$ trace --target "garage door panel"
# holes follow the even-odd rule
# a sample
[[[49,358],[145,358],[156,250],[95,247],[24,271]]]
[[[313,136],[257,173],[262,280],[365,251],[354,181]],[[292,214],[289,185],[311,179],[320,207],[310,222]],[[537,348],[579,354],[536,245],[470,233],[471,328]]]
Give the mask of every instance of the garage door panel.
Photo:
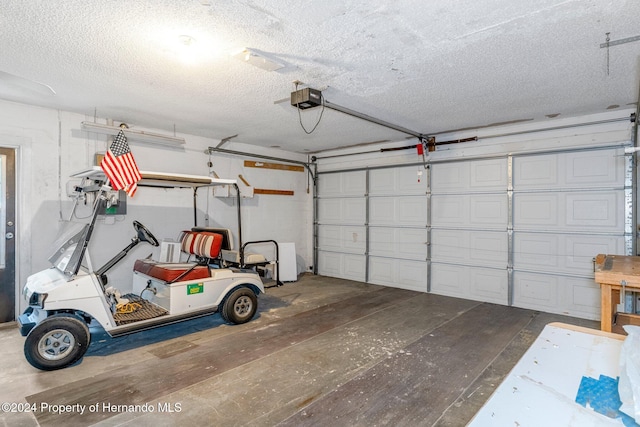
[[[427,200],[426,196],[403,196],[399,197],[372,197],[369,202],[370,204],[369,222],[371,225],[378,226],[384,225],[401,227],[406,226],[426,226],[427,222]]]
[[[518,194],[514,195],[514,228],[523,227],[547,227],[552,226],[559,227],[558,208],[558,200],[559,194],[553,193],[551,194]]]
[[[322,275],[365,282],[365,255],[360,255],[318,251],[318,273]]]
[[[521,190],[557,188],[597,188],[619,186],[624,182],[625,168],[624,156],[620,156],[616,149],[606,150],[587,150],[579,152],[526,156],[514,158],[514,187]]]
[[[369,283],[390,286],[418,291],[426,292],[427,288],[427,263],[424,261],[415,261],[374,257],[370,257],[369,266],[370,272]]]
[[[452,163],[436,164],[432,165],[431,181],[433,194],[486,191],[499,191],[507,188],[507,163],[506,158],[502,159],[492,159],[468,161],[463,161]]]
[[[620,191],[580,191],[582,192],[535,193],[537,194],[524,193],[514,194],[514,229],[538,228],[545,230],[571,230],[589,232],[596,230],[600,232],[624,232],[624,217],[621,213],[624,199],[624,193]]]
[[[366,279],[366,257],[363,255],[354,255],[348,254],[344,256],[343,271],[345,272],[343,277],[349,279],[364,282]]]
[[[465,266],[448,264],[443,264],[432,262],[431,287],[431,291],[436,294],[501,304],[507,304],[507,292],[508,278],[506,270],[502,270],[478,267]]]
[[[508,241],[506,233],[494,232],[487,232],[476,231],[468,233],[470,251],[469,256],[469,261],[474,264],[487,266],[506,267],[508,258]]]
[[[464,196],[456,195],[444,195],[440,196],[432,196],[432,226],[452,226],[459,225],[461,226],[466,224],[465,219],[468,218],[468,201]]]
[[[334,197],[342,195],[342,174],[339,174],[329,174],[324,176],[318,180],[318,194],[324,197]]]
[[[433,229],[431,236],[432,256],[432,260],[444,262],[458,262],[461,260],[469,258],[469,246],[466,240],[467,232],[459,230],[445,230]]]
[[[395,194],[400,194],[425,195],[427,191],[427,181],[425,177],[425,172],[424,167],[419,166],[417,170],[415,167],[401,168],[397,168],[396,173],[395,186],[394,190]],[[419,171],[423,174],[418,175]]]
[[[514,305],[518,307],[536,309],[551,312],[557,312],[558,308],[558,282],[559,276],[545,275],[523,272],[514,272],[514,288],[513,293]]]
[[[426,194],[427,186],[427,181],[423,178],[418,181],[418,174],[415,167],[400,167],[398,168],[380,169],[370,171],[370,190],[369,194],[373,196],[386,195],[422,195]],[[424,170],[418,169],[422,172]]]
[[[507,171],[507,163],[506,159],[492,159],[488,160],[484,160],[474,161],[469,163],[470,169],[470,177],[469,190],[488,191],[499,191],[505,189],[507,186],[507,180],[508,176]]]
[[[524,272],[514,272],[514,306],[595,320],[599,319],[600,313],[600,293],[598,285],[592,279]]]
[[[441,195],[432,197],[432,226],[437,227],[451,227],[455,226],[469,228],[477,227],[484,228],[499,228],[506,229],[508,217],[508,200],[505,194],[473,194],[471,195]]]
[[[565,253],[573,255],[566,260],[568,269],[582,272],[587,271],[592,271],[593,264],[592,260],[595,255],[600,254],[624,254],[626,249],[626,244],[624,236],[590,236],[568,235],[565,240]]]
[[[384,195],[393,194],[396,187],[395,178],[395,174],[394,170],[389,168],[390,169],[385,169],[375,170],[370,172],[370,190],[371,190],[369,194],[374,195]]]
[[[554,186],[558,184],[558,180],[557,155],[545,155],[541,156],[529,156],[513,159],[513,166],[514,186],[519,189],[540,188],[549,188],[549,186]]]
[[[323,251],[318,251],[318,274],[333,277],[342,277],[342,262],[343,254]]]
[[[358,196],[363,196],[366,192],[366,175],[364,171],[356,171],[322,175],[321,179],[318,180],[318,194],[322,197],[335,197]]]
[[[544,271],[579,275],[590,275],[593,270],[593,257],[600,253],[624,253],[625,243],[623,236],[590,235],[538,233],[515,232],[514,237],[514,265],[516,269],[536,271],[543,269]]]
[[[518,233],[514,233],[514,253],[513,257],[514,265],[521,269],[537,269],[541,268],[559,270],[561,266],[561,258],[558,252],[560,235],[554,234]]]
[[[468,190],[469,174],[468,162],[454,162],[456,163],[436,164],[438,163],[432,165],[431,179],[432,193],[435,194]]]
[[[619,206],[623,206],[623,193],[619,192],[590,192],[588,193],[568,194],[566,198],[567,214],[566,219],[568,227],[575,227],[595,229],[599,231],[612,230],[624,231],[624,226],[623,217],[617,215],[619,211]]]
[[[365,199],[353,198],[355,199],[343,199],[342,208],[342,221],[349,223],[353,223],[364,224],[366,217],[366,203]]]
[[[318,246],[320,250],[357,253],[362,254],[366,251],[366,230],[364,226],[348,226],[322,225],[318,229]]]
[[[446,264],[440,264],[433,261],[431,268],[432,268],[431,277],[431,291],[436,294],[464,298],[468,298],[469,290],[469,283],[467,279],[469,275],[467,266],[461,266]]]
[[[359,254],[363,254],[366,250],[366,228],[363,226],[345,226],[341,227],[343,247],[344,250],[350,252],[354,252]]]
[[[427,283],[428,282],[427,265],[426,261],[397,260],[396,262],[398,267],[397,274],[398,279],[395,284],[398,287],[418,291],[426,292],[428,288]]]
[[[426,196],[422,197],[415,196],[411,197],[402,197],[396,199],[396,220],[395,225],[400,226],[426,226],[427,222],[427,200]]]
[[[587,151],[575,153],[571,156],[565,156],[567,165],[565,172],[565,182],[571,186],[578,185],[582,186],[586,185],[592,188],[595,186],[616,185],[623,181],[624,177],[624,161],[622,156],[617,156],[614,151],[602,152],[590,152]]]
[[[427,229],[401,229],[377,227],[370,227],[370,242],[369,251],[370,255],[403,259],[426,260],[427,256]]]
[[[374,284],[391,285],[395,282],[395,260],[390,258],[386,258],[370,257],[369,264],[370,275],[369,278],[369,282]]]
[[[321,199],[318,203],[318,218],[319,222],[327,224],[364,224],[366,217],[366,201],[362,198],[349,198],[337,199]]]
[[[369,250],[371,254],[388,257],[394,257],[397,246],[397,243],[394,229],[388,228],[373,227],[370,229],[369,242]]]
[[[342,250],[343,246],[342,227],[333,225],[323,225],[318,228],[318,247],[323,250],[338,251]]]
[[[428,240],[426,227],[421,229],[396,229],[397,241],[396,256],[402,259],[408,259],[421,261],[425,261],[427,258]]]
[[[564,311],[569,313],[573,316],[594,320],[600,320],[600,291],[599,286],[593,280],[576,278],[567,278],[565,285],[565,289],[569,297],[565,300],[571,302],[564,307]]]
[[[390,197],[378,197],[370,199],[369,223],[373,225],[391,225],[394,223],[395,215],[395,206],[394,199]]]
[[[508,216],[508,201],[506,195],[477,195],[470,197],[471,209],[470,224],[475,225],[490,225],[506,227]]]
[[[508,242],[506,233],[491,231],[443,230],[433,229],[432,232],[432,260],[442,262],[466,264],[481,266],[488,266],[500,268],[506,267],[508,256]]]
[[[340,223],[342,219],[341,210],[342,212],[341,204],[343,199],[321,199],[318,204],[318,221],[325,223]]]
[[[474,295],[476,299],[483,301],[505,304],[507,303],[508,277],[505,270],[494,270],[482,268],[470,268],[469,271],[471,275],[470,280],[470,293]]]

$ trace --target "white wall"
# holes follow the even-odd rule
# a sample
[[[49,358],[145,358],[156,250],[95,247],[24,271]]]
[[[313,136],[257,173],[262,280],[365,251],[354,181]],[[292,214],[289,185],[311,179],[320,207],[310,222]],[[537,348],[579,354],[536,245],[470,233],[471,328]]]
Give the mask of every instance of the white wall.
[[[68,177],[73,173],[94,165],[96,152],[105,153],[108,137],[80,131],[81,121],[93,121],[93,117],[4,101],[0,101],[0,146],[17,148],[17,243],[16,286],[20,290],[28,275],[49,267],[50,247],[63,223],[71,214],[73,203],[67,194],[67,187],[75,181]],[[240,173],[253,185],[262,188],[294,191],[294,196],[260,195],[242,201],[243,241],[272,239],[281,242],[295,242],[299,268],[306,270],[312,263],[312,192],[307,193],[307,173],[244,168],[244,158],[220,154],[206,155],[205,150],[211,146],[217,146],[221,141],[192,135],[177,134],[186,139],[185,149],[164,148],[130,142],[131,149],[141,170],[207,175],[213,170],[222,178],[237,178]],[[134,197],[127,200],[127,215],[115,217],[114,224],[101,220],[97,225],[89,248],[94,266],[100,266],[128,244],[134,235],[131,223],[137,219],[149,228],[160,240],[177,238],[179,231],[193,226],[192,192],[187,190],[145,188],[139,189]],[[237,226],[235,198],[215,198],[211,191],[198,191],[199,222],[208,217],[208,225],[226,227],[235,231]],[[109,275],[110,283],[124,292],[131,289],[131,268],[134,260],[152,253],[157,257],[159,249],[141,243]],[[306,161],[306,156],[229,142],[224,148],[233,150],[301,161]],[[89,215],[89,206],[80,205],[76,211],[76,217]],[[15,310],[18,314],[25,308],[24,302],[19,300]],[[143,129],[168,134],[167,130]],[[213,164],[211,169],[207,164],[210,159]]]

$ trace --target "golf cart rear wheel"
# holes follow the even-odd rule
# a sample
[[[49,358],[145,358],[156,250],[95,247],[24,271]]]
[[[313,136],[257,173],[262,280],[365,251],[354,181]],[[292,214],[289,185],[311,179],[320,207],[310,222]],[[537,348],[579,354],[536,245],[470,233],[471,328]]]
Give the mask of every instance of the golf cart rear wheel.
[[[24,347],[24,353],[27,360],[34,367],[43,370],[53,370],[60,369],[75,363],[86,353],[90,340],[90,333],[86,323],[72,315],[66,314],[59,314],[48,317],[31,330],[27,336]]]
[[[242,287],[233,291],[225,300],[222,307],[221,314],[224,320],[236,324],[240,324],[245,323],[251,320],[257,311],[257,298],[254,292],[250,289],[246,287]]]

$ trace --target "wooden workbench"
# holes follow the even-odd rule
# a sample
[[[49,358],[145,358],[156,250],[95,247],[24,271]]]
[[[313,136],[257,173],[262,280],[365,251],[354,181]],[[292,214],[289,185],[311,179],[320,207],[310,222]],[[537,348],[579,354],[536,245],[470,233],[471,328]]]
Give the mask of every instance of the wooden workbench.
[[[616,307],[620,302],[620,295],[623,290],[635,292],[640,292],[640,257],[636,256],[608,255],[600,254],[596,256],[595,265],[595,281],[599,283],[601,288],[601,330],[611,332],[614,318],[616,314]],[[618,323],[640,325],[640,315],[624,313],[618,313]]]

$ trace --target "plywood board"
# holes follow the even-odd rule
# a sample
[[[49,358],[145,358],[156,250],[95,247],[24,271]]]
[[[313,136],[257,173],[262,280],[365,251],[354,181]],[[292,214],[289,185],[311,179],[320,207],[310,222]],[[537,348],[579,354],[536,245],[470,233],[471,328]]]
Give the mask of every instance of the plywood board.
[[[244,167],[250,167],[266,169],[282,170],[289,171],[300,172],[304,172],[304,167],[302,166],[291,165],[275,163],[252,161],[244,160]]]
[[[590,403],[585,406],[579,403],[579,391],[586,378],[591,381],[600,381],[604,378],[614,380],[619,374],[620,349],[623,341],[621,336],[596,330],[555,323],[546,326],[540,335],[483,407],[477,414],[469,425],[474,427],[503,425],[532,426],[554,425],[573,426],[601,425],[623,426],[621,418],[611,418],[596,412],[598,396],[590,396]]]
[[[254,188],[254,194],[273,195],[280,195],[293,196],[295,191],[291,190],[284,190],[266,189]]]

